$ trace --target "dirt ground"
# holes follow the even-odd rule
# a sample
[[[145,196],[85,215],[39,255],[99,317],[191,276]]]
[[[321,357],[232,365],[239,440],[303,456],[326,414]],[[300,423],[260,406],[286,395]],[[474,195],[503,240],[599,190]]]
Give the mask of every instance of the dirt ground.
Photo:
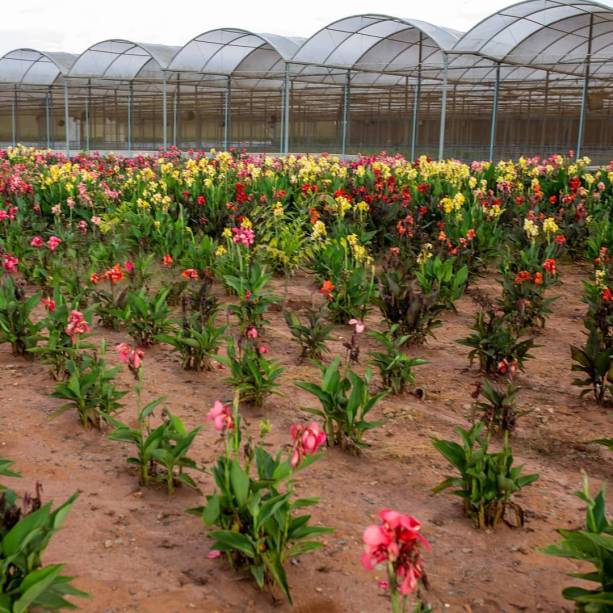
[[[431,585],[428,597],[435,610],[457,612],[572,611],[559,593],[571,581],[564,573],[578,569],[572,562],[543,555],[538,549],[557,540],[555,528],[578,528],[583,519],[583,504],[572,494],[581,486],[581,469],[589,473],[592,489],[613,476],[613,460],[606,448],[588,443],[592,439],[613,434],[611,411],[579,397],[579,390],[571,385],[569,344],[582,342],[581,280],[588,271],[577,266],[560,266],[562,282],[550,291],[559,297],[525,372],[518,377],[520,406],[532,412],[521,418],[512,442],[517,461],[541,478],[515,498],[526,509],[527,521],[523,530],[501,526],[494,532],[477,531],[462,514],[459,499],[444,493],[433,496],[430,491],[450,470],[431,444],[430,437],[454,438],[453,427],[467,424],[473,386],[479,373],[468,368],[467,349],[454,341],[467,334],[476,305],[468,294],[458,302],[458,312],[444,314],[444,325],[424,347],[411,348],[410,355],[426,358],[431,364],[416,369],[417,385],[427,391],[423,401],[413,395],[386,398],[373,413],[386,423],[366,436],[371,445],[360,458],[329,448],[322,459],[300,475],[299,493],[320,496],[320,504],[313,508],[314,522],[334,528],[321,551],[294,560],[288,571],[295,607],[257,591],[250,579],[235,575],[222,559],[206,559],[211,543],[199,518],[186,514],[185,509],[202,504],[202,494],[184,488],[169,498],[162,488],[139,489],[136,476],[125,462],[129,449],[96,431],[84,431],[72,412],[49,419],[61,402],[49,395],[54,385],[43,365],[15,359],[7,345],[0,346],[0,456],[14,460],[25,479],[10,482],[17,490],[32,489],[36,479],[44,483],[44,498],[61,501],[77,489],[82,492],[66,523],[49,548],[45,562],[66,562],[68,573],[77,576],[76,585],[91,594],[90,600],[79,602],[81,610],[94,613],[163,612],[293,611],[297,613],[383,612],[389,610],[386,598],[378,591],[374,574],[360,568],[361,534],[380,508],[388,507],[417,516],[434,549],[424,557]],[[146,352],[146,398],[165,395],[170,408],[192,427],[207,423],[193,446],[192,457],[210,467],[221,450],[219,436],[205,418],[215,399],[231,397],[222,372],[194,373],[184,372],[169,347],[157,346]],[[289,425],[306,417],[300,407],[316,406],[314,398],[292,386],[293,379],[317,379],[318,371],[311,365],[297,365],[298,351],[278,311],[271,314],[268,338],[271,355],[285,365],[283,396],[269,399],[262,410],[242,412],[250,430],[257,433],[259,418],[268,418],[274,427],[269,439],[274,448],[289,441]],[[292,281],[288,296],[290,307],[296,309],[310,302],[314,284],[305,276]],[[493,274],[478,280],[476,286],[496,297],[499,289]],[[330,355],[342,352],[341,339],[350,337],[350,328],[338,326]],[[111,346],[128,338],[126,334],[96,330]],[[207,473],[194,473],[203,493],[212,492],[212,479]],[[375,344],[364,336],[362,340],[362,368]],[[126,396],[124,418],[134,414],[133,396]],[[378,326],[379,314],[373,310],[366,322],[372,328]],[[131,385],[130,373],[122,372],[121,383]],[[118,361],[113,350],[109,351],[110,361]]]

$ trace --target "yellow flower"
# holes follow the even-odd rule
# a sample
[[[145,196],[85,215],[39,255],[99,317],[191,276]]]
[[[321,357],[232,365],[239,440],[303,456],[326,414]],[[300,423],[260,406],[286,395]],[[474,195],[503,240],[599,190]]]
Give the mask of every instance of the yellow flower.
[[[421,264],[425,263],[428,259],[432,257],[432,243],[425,243],[417,257],[417,263]]]
[[[276,217],[282,217],[284,214],[284,210],[282,202],[278,202],[273,205],[273,215]]]
[[[252,228],[252,222],[246,217],[244,217],[241,223],[241,225],[242,227],[247,229]]]
[[[543,223],[543,230],[549,240],[550,235],[555,234],[559,228],[555,221],[553,217],[547,217]]]
[[[524,225],[523,228],[526,234],[530,240],[534,240],[539,234],[539,230],[536,224],[531,220],[526,218],[524,221]]]
[[[222,235],[226,238],[232,238],[232,232],[230,228],[226,227],[223,231]]]
[[[217,256],[221,256],[227,253],[227,249],[222,245],[219,245],[215,252],[216,257]]]
[[[327,236],[327,231],[324,222],[318,220],[313,226],[313,230],[311,234],[311,239],[316,240]]]

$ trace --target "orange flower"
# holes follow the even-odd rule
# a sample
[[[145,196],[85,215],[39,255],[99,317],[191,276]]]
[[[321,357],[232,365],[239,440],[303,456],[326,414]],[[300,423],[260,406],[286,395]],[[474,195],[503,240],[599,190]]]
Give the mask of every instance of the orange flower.
[[[104,279],[104,275],[101,275],[95,272],[91,274],[90,278],[90,282],[95,285],[102,281]]]
[[[173,263],[173,257],[168,254],[167,254],[163,256],[162,261],[162,265],[165,267],[171,267]]]
[[[110,281],[113,285],[118,282],[123,280],[125,276],[119,264],[115,264],[113,267],[104,273],[104,278]]]
[[[536,272],[534,276],[534,283],[537,285],[542,285],[543,281],[543,276],[541,272]]]
[[[329,280],[325,280],[322,285],[322,286],[319,291],[323,295],[329,300],[333,300],[333,298],[332,293],[335,288],[335,285]]]
[[[531,281],[532,279],[530,272],[526,271],[521,271],[516,275],[514,283],[518,285],[519,285],[526,281]]]

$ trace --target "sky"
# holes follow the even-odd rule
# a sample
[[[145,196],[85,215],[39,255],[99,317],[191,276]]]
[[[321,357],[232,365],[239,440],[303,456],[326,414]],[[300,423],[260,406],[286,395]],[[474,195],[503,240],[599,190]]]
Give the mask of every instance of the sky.
[[[169,3],[158,0],[3,0],[0,27],[0,55],[14,48],[27,47],[47,51],[81,52],[94,43],[110,38],[122,38],[134,41],[175,45],[183,45],[196,35],[218,27],[236,27],[254,31],[307,37],[335,19],[361,13],[376,13],[422,20],[464,31],[493,12],[510,4],[514,0],[420,0],[311,0],[300,2],[289,0],[232,0],[225,2],[214,0],[173,0]]]

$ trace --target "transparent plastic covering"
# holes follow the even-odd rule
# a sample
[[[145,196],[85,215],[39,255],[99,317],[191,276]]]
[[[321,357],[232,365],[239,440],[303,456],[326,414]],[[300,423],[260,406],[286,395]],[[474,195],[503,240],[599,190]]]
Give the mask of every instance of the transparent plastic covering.
[[[91,46],[76,59],[69,73],[69,77],[88,77],[121,80],[146,79],[161,79],[164,71],[180,47],[135,42],[124,40],[114,39],[100,42]]]
[[[23,48],[10,51],[0,58],[0,82],[13,84],[34,85],[52,85],[58,77],[67,75],[78,55],[61,52],[43,52],[32,49]]]
[[[483,20],[460,38],[453,51],[481,54],[502,62],[541,67],[561,73],[583,74],[588,57],[593,68],[592,73],[610,77],[613,73],[613,7],[587,0],[527,0],[506,8]]]

